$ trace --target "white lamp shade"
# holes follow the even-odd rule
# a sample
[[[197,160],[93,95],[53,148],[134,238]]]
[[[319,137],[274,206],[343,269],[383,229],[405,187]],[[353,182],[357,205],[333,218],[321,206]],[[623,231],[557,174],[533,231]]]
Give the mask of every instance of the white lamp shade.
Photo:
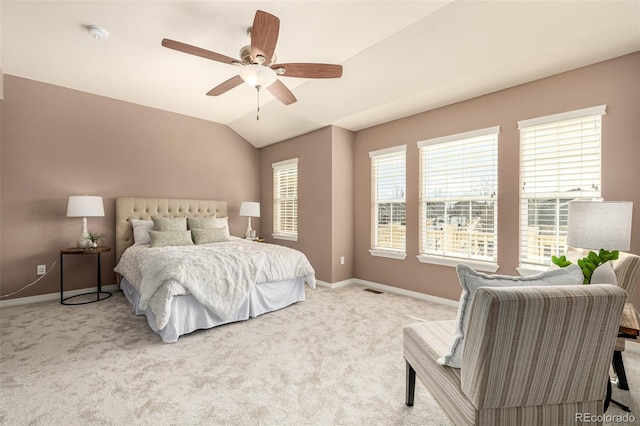
[[[256,202],[243,202],[241,203],[240,212],[240,216],[259,217],[260,217],[260,203]]]
[[[104,216],[103,199],[99,196],[70,196],[68,200],[67,217],[99,217]]]
[[[624,251],[630,248],[633,203],[629,201],[571,201],[568,208],[568,221],[567,244],[572,247],[595,250],[603,249]]]
[[[252,87],[260,86],[260,88],[266,88],[276,81],[277,75],[274,70],[266,66],[254,64],[242,66],[239,74],[245,83]]]

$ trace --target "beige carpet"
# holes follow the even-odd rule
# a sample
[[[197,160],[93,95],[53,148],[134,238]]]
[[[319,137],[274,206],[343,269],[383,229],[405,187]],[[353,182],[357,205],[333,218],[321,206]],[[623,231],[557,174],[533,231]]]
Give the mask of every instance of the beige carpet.
[[[100,303],[71,307],[52,302],[6,308],[0,311],[0,425],[215,425],[219,424],[236,425],[446,425],[451,423],[422,385],[417,385],[415,407],[404,406],[405,364],[402,355],[402,326],[416,321],[412,316],[430,320],[455,318],[455,308],[386,293],[378,295],[365,291],[358,285],[338,289],[307,289],[307,301],[255,319],[181,337],[177,343],[165,344],[149,329],[145,319],[132,315],[130,306],[120,292]],[[614,396],[636,409],[638,401],[632,397],[640,384],[640,354],[626,351],[625,359],[632,388],[631,392],[614,391]],[[620,410],[612,406],[608,414],[621,414]]]

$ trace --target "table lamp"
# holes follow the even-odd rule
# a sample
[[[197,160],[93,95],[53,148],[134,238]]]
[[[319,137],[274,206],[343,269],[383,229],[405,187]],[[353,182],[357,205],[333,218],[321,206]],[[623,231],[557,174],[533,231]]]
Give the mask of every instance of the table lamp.
[[[255,231],[251,227],[251,217],[260,217],[260,203],[256,202],[242,202],[240,209],[240,216],[248,216],[248,221],[247,228],[245,234],[245,238],[250,239],[255,238]]]
[[[568,216],[567,245],[573,247],[594,250],[604,249],[611,251],[615,250],[624,251],[630,249],[633,201],[571,201],[568,205]]]
[[[82,231],[76,242],[77,248],[90,248],[92,243],[89,238],[89,234],[87,228],[87,217],[100,217],[104,216],[103,199],[99,196],[92,196],[85,195],[81,196],[70,196],[68,200],[67,217],[83,217]]]

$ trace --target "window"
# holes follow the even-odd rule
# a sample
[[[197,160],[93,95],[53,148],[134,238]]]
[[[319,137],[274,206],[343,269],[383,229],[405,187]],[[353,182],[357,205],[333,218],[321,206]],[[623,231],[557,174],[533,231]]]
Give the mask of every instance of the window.
[[[482,270],[497,271],[497,145],[499,126],[422,141],[417,144],[420,151],[420,252],[418,259],[422,262],[453,265],[463,261]]]
[[[568,204],[570,200],[600,198],[601,174],[601,116],[605,113],[606,105],[569,112],[519,122],[520,138],[520,269],[533,269],[550,264],[550,257],[565,252]]]
[[[273,237],[277,239],[284,239],[293,241],[297,241],[298,233],[298,158],[287,160],[272,164],[274,176],[274,214]]]
[[[370,253],[375,256],[380,256],[401,259],[406,258],[406,197],[405,193],[406,179],[406,145],[370,152],[372,171],[371,221],[372,225],[371,232],[371,248]]]

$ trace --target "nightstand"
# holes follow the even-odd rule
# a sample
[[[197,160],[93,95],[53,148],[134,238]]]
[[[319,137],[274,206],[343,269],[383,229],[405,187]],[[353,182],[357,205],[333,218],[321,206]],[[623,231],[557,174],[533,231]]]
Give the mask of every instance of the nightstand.
[[[111,248],[107,246],[98,246],[100,247],[86,249],[80,248],[69,248],[60,250],[60,303],[64,305],[79,305],[97,302],[109,298],[112,294],[106,291],[102,291],[101,284],[100,254],[111,251]],[[64,298],[64,274],[63,259],[65,255],[96,255],[97,259],[97,291],[84,293]],[[73,303],[66,301],[74,298],[94,294],[96,295],[96,299],[83,302]]]

